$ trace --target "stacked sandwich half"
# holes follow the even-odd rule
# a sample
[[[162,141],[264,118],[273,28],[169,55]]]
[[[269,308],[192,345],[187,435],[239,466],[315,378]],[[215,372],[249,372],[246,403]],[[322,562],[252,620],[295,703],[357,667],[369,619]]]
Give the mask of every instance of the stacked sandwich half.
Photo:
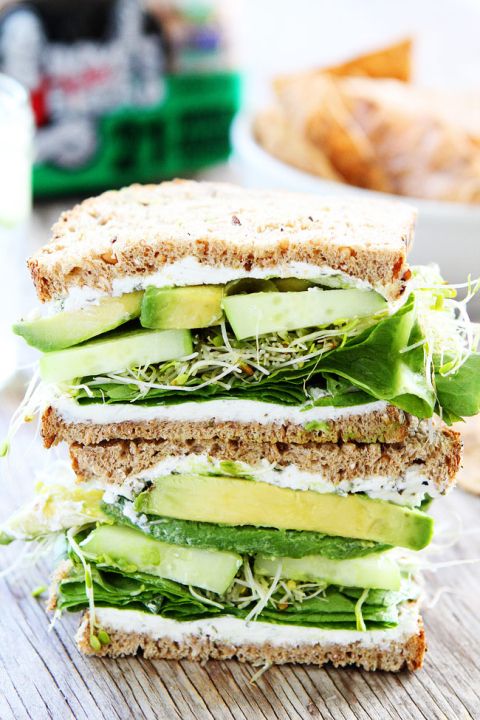
[[[415,669],[421,666],[426,645],[420,616],[416,553],[429,545],[434,526],[426,507],[451,488],[460,460],[459,435],[444,424],[477,412],[480,398],[479,358],[465,308],[432,268],[409,268],[406,257],[413,238],[414,210],[403,205],[242,190],[232,186],[179,181],[153,186],[135,186],[86,201],[61,217],[53,229],[53,239],[28,262],[44,314],[18,323],[15,331],[40,350],[40,383],[21,411],[30,415],[33,404],[41,409],[44,445],[68,443],[75,481],[52,472],[50,482],[39,485],[35,501],[4,524],[2,540],[44,540],[52,534],[64,536],[64,559],[57,569],[51,603],[56,612],[85,611],[76,640],[85,653],[115,656],[140,652],[151,658],[232,658],[266,664],[289,662],[355,664],[368,669]]]

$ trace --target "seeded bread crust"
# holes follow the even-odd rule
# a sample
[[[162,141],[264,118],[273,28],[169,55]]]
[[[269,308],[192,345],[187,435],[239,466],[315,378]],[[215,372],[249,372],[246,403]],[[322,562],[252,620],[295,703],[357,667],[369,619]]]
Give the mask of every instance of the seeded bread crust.
[[[271,269],[274,275],[276,265],[291,261],[304,262],[337,270],[367,282],[389,299],[400,297],[409,276],[406,255],[412,243],[416,213],[410,206],[396,202],[333,198],[312,195],[243,189],[233,185],[177,180],[156,185],[135,185],[88,199],[63,214],[52,229],[52,239],[31,258],[28,263],[39,299],[43,302],[61,298],[74,288],[93,288],[105,293],[111,292],[113,280],[132,276],[140,280],[177,260],[192,257],[210,267],[224,266],[243,269],[247,273],[254,267]]]
[[[73,566],[72,560],[63,560],[56,567],[51,579],[49,590],[49,594],[46,606],[47,611],[54,612],[57,607],[57,593],[59,584],[66,578],[67,578]]]
[[[145,634],[120,632],[105,626],[111,641],[96,653],[90,645],[89,615],[86,611],[76,635],[76,641],[80,651],[87,655],[94,655],[114,658],[141,653],[148,659],[193,660],[201,663],[211,659],[221,660],[234,659],[255,664],[273,664],[300,663],[320,666],[330,663],[335,667],[354,665],[370,671],[380,670],[396,672],[405,669],[412,671],[422,668],[426,647],[425,635],[421,616],[418,621],[418,632],[404,641],[392,641],[386,649],[361,647],[358,643],[327,645],[274,646],[268,643],[258,644],[234,644],[192,635],[179,642],[166,638],[155,640]]]
[[[459,433],[449,429],[443,429],[432,438],[426,434],[420,433],[408,439],[406,443],[392,444],[374,443],[364,444],[348,442],[343,444],[311,442],[301,445],[278,442],[273,443],[265,442],[253,443],[247,433],[228,442],[206,439],[200,436],[185,441],[160,439],[150,440],[107,441],[96,445],[80,445],[75,443],[70,446],[70,454],[73,468],[79,479],[97,478],[108,483],[120,484],[144,471],[153,467],[165,457],[203,453],[218,460],[239,460],[255,465],[264,459],[280,468],[293,464],[303,470],[322,474],[325,479],[335,484],[348,480],[371,476],[403,478],[407,470],[418,470],[433,482],[440,493],[446,492],[453,484],[461,459],[461,442]]]
[[[49,448],[57,443],[64,441],[70,444],[92,445],[111,440],[155,440],[161,438],[168,441],[186,442],[192,440],[216,441],[226,443],[236,439],[239,435],[250,438],[252,443],[292,443],[297,444],[331,442],[335,443],[353,440],[366,443],[371,442],[396,443],[401,442],[416,431],[419,425],[418,419],[393,406],[389,406],[384,410],[378,410],[328,421],[321,429],[307,429],[301,425],[290,423],[279,424],[273,423],[268,424],[255,422],[241,423],[232,421],[220,422],[214,420],[185,422],[160,420],[132,421],[104,424],[82,422],[78,423],[65,421],[55,407],[49,406],[42,415],[41,431],[45,447]]]

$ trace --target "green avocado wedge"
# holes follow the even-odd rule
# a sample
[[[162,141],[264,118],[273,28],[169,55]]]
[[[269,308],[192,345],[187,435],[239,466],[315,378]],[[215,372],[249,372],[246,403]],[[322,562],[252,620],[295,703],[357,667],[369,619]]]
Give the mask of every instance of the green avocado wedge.
[[[56,351],[68,348],[114,329],[127,322],[140,316],[143,292],[139,291],[116,297],[109,297],[103,298],[96,303],[75,311],[67,311],[58,313],[50,317],[45,317],[30,321],[21,321],[13,325],[13,332],[24,338],[28,344],[44,352]]]
[[[130,501],[120,497],[113,503],[102,503],[101,508],[108,518],[120,524],[136,528],[153,537],[164,542],[217,550],[230,550],[234,548],[237,553],[250,555],[261,554],[271,557],[287,556],[291,558],[300,558],[306,555],[316,555],[337,560],[356,558],[390,549],[389,545],[351,538],[332,536],[321,533],[249,526],[250,525],[232,526],[154,516],[139,515],[137,520],[134,513],[130,513]]]
[[[86,558],[93,561],[97,564],[117,567],[127,572],[137,572],[146,573],[178,582],[184,585],[190,585],[221,594],[229,587],[242,563],[241,556],[235,553],[188,548],[161,542],[133,529],[115,525],[100,525],[89,534],[80,544],[82,552]]]
[[[232,295],[224,298],[222,304],[227,318],[238,340],[274,332],[281,332],[303,328],[325,326],[342,320],[360,317],[368,317],[387,308],[387,301],[376,292],[353,289],[325,290],[316,287],[302,292],[264,292],[241,295]]]
[[[142,305],[140,320],[142,327],[156,329],[191,329],[208,327],[219,324],[223,317],[221,302],[224,292],[224,287],[220,285],[206,285],[172,288],[161,288],[149,287],[145,292]]]
[[[78,377],[91,376],[103,373],[121,371],[131,367],[151,364],[179,358],[188,355],[192,352],[192,342],[189,330],[170,330],[164,331],[142,330],[126,331],[99,338],[72,348],[43,354],[40,360],[40,376],[46,382],[57,382],[68,381]]]
[[[157,478],[153,487],[137,496],[134,505],[136,512],[182,519],[230,525],[247,525],[319,532],[331,535],[361,539],[418,550],[428,545],[433,535],[433,519],[420,511],[378,500],[359,494],[345,496],[282,488],[265,483],[226,477],[189,475],[178,474]]]

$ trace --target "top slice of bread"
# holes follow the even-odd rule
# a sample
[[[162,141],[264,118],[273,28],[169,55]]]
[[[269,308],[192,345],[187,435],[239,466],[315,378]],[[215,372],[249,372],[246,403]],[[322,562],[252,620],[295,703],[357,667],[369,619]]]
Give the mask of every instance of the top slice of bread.
[[[259,268],[271,270],[272,275],[287,263],[300,262],[345,273],[354,278],[364,280],[390,300],[400,295],[410,274],[405,259],[412,242],[416,213],[410,206],[397,202],[364,200],[246,189],[227,184],[176,180],[156,185],[136,185],[88,199],[63,214],[54,226],[52,239],[28,261],[39,299],[44,302],[65,297],[73,288],[92,288],[103,293],[112,292],[112,281],[137,277],[139,288],[148,284],[148,277],[174,261],[192,257],[207,266],[239,269],[245,276]]]

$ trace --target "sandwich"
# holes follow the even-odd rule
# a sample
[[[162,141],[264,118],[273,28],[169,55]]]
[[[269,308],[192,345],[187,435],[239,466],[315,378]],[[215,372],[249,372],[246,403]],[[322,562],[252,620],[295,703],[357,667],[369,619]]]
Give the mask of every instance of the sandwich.
[[[38,412],[45,446],[68,446],[71,465],[51,468],[49,481],[38,483],[34,499],[3,524],[1,541],[48,541],[54,536],[61,559],[55,571],[49,605],[56,616],[67,611],[83,613],[76,640],[84,654],[114,657],[142,652],[147,658],[236,659],[263,665],[291,662],[358,666],[370,670],[418,669],[422,664],[426,646],[420,610],[422,552],[434,535],[429,505],[452,489],[460,462],[461,442],[451,423],[478,412],[480,403],[480,358],[464,301],[458,301],[435,267],[410,267],[406,258],[413,241],[415,210],[404,204],[241,189],[228,185],[173,180],[156,186],[137,185],[89,199],[59,217],[51,240],[28,261],[42,310],[15,325],[14,331],[40,351],[38,385],[30,387],[18,417]]]

